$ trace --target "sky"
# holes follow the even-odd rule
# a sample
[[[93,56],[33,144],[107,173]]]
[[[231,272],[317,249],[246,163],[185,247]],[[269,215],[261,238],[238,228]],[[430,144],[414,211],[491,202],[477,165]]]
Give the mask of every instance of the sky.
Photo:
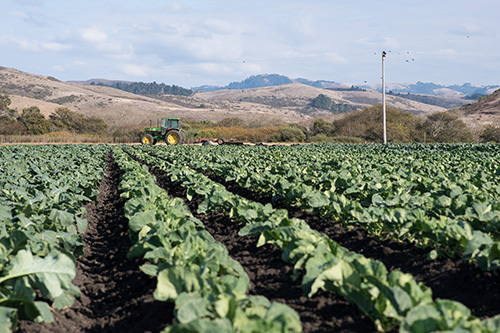
[[[208,85],[224,86],[257,74],[278,74],[290,77],[333,81],[358,85],[380,83],[382,74],[382,51],[386,51],[385,66],[385,82],[431,82],[447,85],[469,83],[480,86],[500,84],[500,26],[498,19],[500,4],[499,0],[415,0],[411,1],[375,0],[254,0],[250,1],[170,0],[3,0],[0,24],[0,65],[35,74],[51,76],[64,81],[96,78],[173,84],[187,88]]]

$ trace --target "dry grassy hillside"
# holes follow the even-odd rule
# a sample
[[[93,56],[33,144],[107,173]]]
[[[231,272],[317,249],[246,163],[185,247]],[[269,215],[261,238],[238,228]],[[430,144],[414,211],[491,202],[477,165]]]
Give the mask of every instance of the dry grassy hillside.
[[[332,116],[330,112],[310,107],[311,100],[321,94],[328,96],[337,104],[345,104],[361,108],[381,103],[381,93],[373,90],[359,91],[339,91],[317,88],[297,83],[279,86],[240,90],[225,90],[210,92],[198,92],[190,97],[167,95],[152,97],[137,95],[108,87],[62,82],[55,78],[31,74],[10,68],[0,67],[0,93],[9,95],[12,101],[11,108],[20,111],[26,107],[38,106],[43,114],[48,115],[61,106],[88,116],[96,116],[105,120],[112,130],[119,127],[138,128],[146,126],[150,119],[156,120],[166,116],[197,120],[209,120],[216,121],[228,117],[239,117],[266,124],[304,121],[319,116]],[[409,100],[398,96],[387,95],[388,105],[420,115],[446,110],[444,108]]]
[[[314,98],[321,94],[325,95],[332,99],[335,103],[352,105],[359,108],[364,108],[376,104],[381,103],[381,93],[373,90],[359,91],[338,91],[313,87],[297,83],[284,85],[260,88],[240,90],[222,90],[210,92],[199,92],[195,94],[195,97],[213,101],[224,101],[255,102],[282,107],[289,111],[299,111],[305,107]],[[387,95],[386,98],[387,104],[397,108],[417,114],[426,114],[445,110],[444,108],[417,102],[395,96]]]
[[[159,99],[133,94],[107,87],[86,85],[62,82],[54,78],[31,74],[9,68],[0,67],[0,93],[9,95],[12,101],[11,108],[20,111],[24,108],[32,106],[38,106],[43,114],[48,115],[54,112],[58,107],[67,107],[88,116],[96,116],[104,119],[112,128],[123,127],[133,128],[146,126],[150,119],[159,119],[166,116],[197,120],[211,120],[215,121],[228,117],[248,117],[261,118],[265,121],[272,119],[280,119],[286,122],[295,121],[309,118],[308,116],[292,112],[284,113],[279,109],[252,103],[243,106],[229,101],[213,101],[205,100],[194,97],[169,96]]]
[[[459,115],[468,124],[473,127],[485,125],[500,125],[500,89],[490,95],[481,98],[477,101],[471,104],[462,107],[452,111]]]

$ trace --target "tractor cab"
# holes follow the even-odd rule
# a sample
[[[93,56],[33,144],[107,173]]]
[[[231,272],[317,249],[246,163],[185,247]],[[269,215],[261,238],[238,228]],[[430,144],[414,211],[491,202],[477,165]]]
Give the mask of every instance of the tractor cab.
[[[160,124],[157,124],[157,127],[152,127],[150,119],[150,127],[145,128],[143,133],[141,136],[141,143],[148,145],[153,145],[157,142],[164,140],[167,145],[173,145],[182,144],[185,139],[184,133],[182,131],[181,126],[181,122],[179,118],[162,118]]]
[[[163,118],[161,121],[161,134],[164,135],[165,135],[168,130],[173,129],[181,130],[180,121],[180,119],[178,118]]]

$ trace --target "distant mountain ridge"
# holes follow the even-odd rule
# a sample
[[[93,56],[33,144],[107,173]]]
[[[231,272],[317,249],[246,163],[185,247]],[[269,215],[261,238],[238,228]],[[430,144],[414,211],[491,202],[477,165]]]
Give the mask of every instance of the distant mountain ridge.
[[[94,116],[104,119],[111,129],[126,128],[141,128],[147,126],[150,119],[158,119],[164,117],[179,117],[199,121],[218,121],[228,117],[239,117],[267,123],[274,121],[289,123],[308,121],[317,117],[327,117],[338,116],[331,111],[315,107],[313,101],[321,95],[326,96],[335,107],[351,106],[360,109],[381,103],[381,93],[373,89],[367,89],[330,81],[312,81],[304,79],[291,79],[277,75],[270,76],[262,75],[251,78],[245,83],[265,85],[264,87],[251,89],[228,89],[209,92],[198,91],[189,96],[167,94],[157,95],[139,95],[99,84],[109,83],[113,80],[99,79],[83,84],[63,82],[51,76],[44,76],[27,73],[15,69],[0,66],[0,94],[7,94],[12,102],[10,109],[19,111],[36,105],[47,118],[59,108],[63,107],[87,116]],[[458,108],[466,104],[471,104],[454,111],[472,126],[480,127],[486,124],[500,124],[500,88],[496,93],[475,101],[465,99],[461,93],[431,96],[393,92],[387,94],[387,102],[389,106],[423,116],[436,112]],[[471,85],[465,84],[454,88],[473,89]],[[405,85],[389,86],[388,89],[402,89]],[[287,82],[287,78],[294,83],[273,86],[273,84]],[[428,88],[445,89],[438,85],[433,87],[429,85]],[[239,83],[235,83],[232,87],[244,87]],[[425,84],[415,84],[423,88]]]
[[[381,84],[369,84],[356,86],[348,83],[341,83],[333,81],[321,80],[314,81],[303,78],[293,79],[283,75],[275,74],[261,74],[251,76],[242,81],[236,82],[232,82],[226,86],[215,86],[207,85],[191,88],[192,90],[203,91],[207,92],[228,89],[249,89],[281,85],[293,83],[299,83],[310,86],[320,88],[341,88],[343,89],[353,87],[371,89],[381,91]],[[434,83],[425,83],[420,81],[414,84],[410,83],[386,83],[386,89],[395,93],[425,94],[426,95],[438,95],[453,94],[466,96],[471,95],[485,96],[500,88],[500,85],[476,86],[469,83],[465,83],[461,85],[452,85],[448,86]]]

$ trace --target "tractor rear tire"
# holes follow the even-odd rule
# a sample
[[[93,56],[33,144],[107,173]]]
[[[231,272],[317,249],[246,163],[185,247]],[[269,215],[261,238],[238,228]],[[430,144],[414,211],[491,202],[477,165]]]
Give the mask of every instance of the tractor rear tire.
[[[180,144],[182,140],[181,141],[182,138],[179,130],[177,130],[173,129],[168,131],[165,136],[165,141],[167,145],[175,145]]]
[[[141,143],[145,145],[153,145],[155,144],[154,139],[152,135],[147,133],[147,134],[142,135],[141,139]]]

